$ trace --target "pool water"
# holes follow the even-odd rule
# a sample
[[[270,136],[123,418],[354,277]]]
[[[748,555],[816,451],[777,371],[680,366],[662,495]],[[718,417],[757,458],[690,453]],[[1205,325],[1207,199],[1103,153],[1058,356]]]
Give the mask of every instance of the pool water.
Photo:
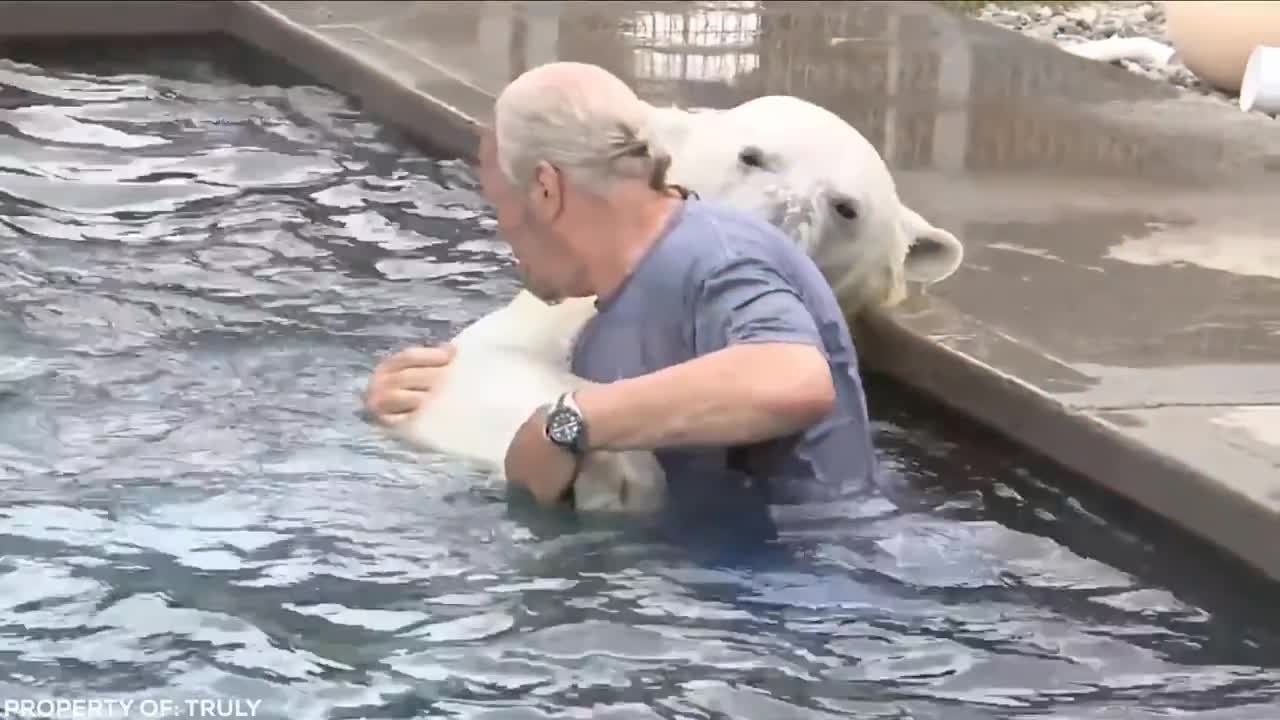
[[[870,385],[878,444],[892,484],[887,491],[853,503],[788,509],[779,551],[756,563],[711,565],[682,548],[647,543],[604,528],[574,529],[513,510],[499,486],[472,469],[409,451],[382,437],[360,414],[360,393],[375,358],[407,343],[440,341],[514,293],[515,279],[465,165],[427,157],[330,90],[287,78],[247,83],[221,56],[192,47],[187,53],[89,50],[0,58],[0,566],[0,699],[253,700],[255,718],[549,717],[652,718],[1267,718],[1280,717],[1280,644],[1272,596],[1198,547],[1108,502],[1057,489],[1056,472],[877,379]]]

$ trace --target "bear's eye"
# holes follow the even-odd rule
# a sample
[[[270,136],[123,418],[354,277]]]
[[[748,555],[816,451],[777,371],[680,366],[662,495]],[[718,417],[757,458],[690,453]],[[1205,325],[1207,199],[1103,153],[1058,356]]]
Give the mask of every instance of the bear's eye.
[[[764,168],[764,154],[758,147],[748,146],[741,150],[738,157],[740,162],[747,167],[760,168]]]
[[[848,200],[839,200],[832,205],[837,214],[846,219],[853,220],[859,216],[853,203]]]

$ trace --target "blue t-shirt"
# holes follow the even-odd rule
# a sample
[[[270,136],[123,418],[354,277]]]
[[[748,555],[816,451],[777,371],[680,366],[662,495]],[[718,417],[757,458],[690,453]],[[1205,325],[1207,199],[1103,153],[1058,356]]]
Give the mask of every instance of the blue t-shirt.
[[[813,261],[786,234],[767,222],[708,201],[689,199],[676,211],[661,236],[615,293],[597,300],[598,312],[578,337],[571,365],[575,375],[597,382],[608,382],[647,374],[738,343],[778,341],[801,342],[819,346],[828,358],[838,396],[832,413],[804,433],[747,446],[728,448],[669,448],[655,451],[668,476],[670,508],[683,515],[770,504],[820,501],[871,487],[876,467],[854,342],[835,296]]]

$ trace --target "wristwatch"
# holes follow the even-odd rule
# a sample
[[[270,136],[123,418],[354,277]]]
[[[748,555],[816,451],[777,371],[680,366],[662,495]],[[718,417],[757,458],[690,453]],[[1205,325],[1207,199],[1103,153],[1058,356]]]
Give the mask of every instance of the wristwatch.
[[[544,433],[552,443],[576,455],[580,455],[584,452],[586,443],[586,422],[571,393],[563,393],[547,412],[544,424]]]

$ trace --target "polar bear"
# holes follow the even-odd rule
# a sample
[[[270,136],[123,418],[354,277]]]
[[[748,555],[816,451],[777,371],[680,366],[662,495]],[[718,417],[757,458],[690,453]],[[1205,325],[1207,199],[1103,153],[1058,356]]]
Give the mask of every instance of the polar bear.
[[[851,125],[826,109],[794,96],[764,96],[725,110],[692,111],[674,107],[652,107],[650,141],[671,156],[669,180],[706,198],[756,213],[784,230],[812,257],[832,286],[847,314],[898,304],[906,295],[906,282],[937,283],[952,274],[960,264],[964,250],[953,234],[934,226],[900,202],[892,176],[876,148]],[[457,350],[443,381],[424,406],[398,428],[398,436],[416,446],[481,462],[501,474],[507,448],[517,429],[537,407],[588,382],[569,373],[571,349],[580,330],[595,313],[594,298],[575,298],[551,306],[523,290],[510,303],[467,327],[451,341]],[[663,507],[666,485],[663,471],[650,451],[590,453],[574,486],[574,507],[581,512],[651,513]]]

